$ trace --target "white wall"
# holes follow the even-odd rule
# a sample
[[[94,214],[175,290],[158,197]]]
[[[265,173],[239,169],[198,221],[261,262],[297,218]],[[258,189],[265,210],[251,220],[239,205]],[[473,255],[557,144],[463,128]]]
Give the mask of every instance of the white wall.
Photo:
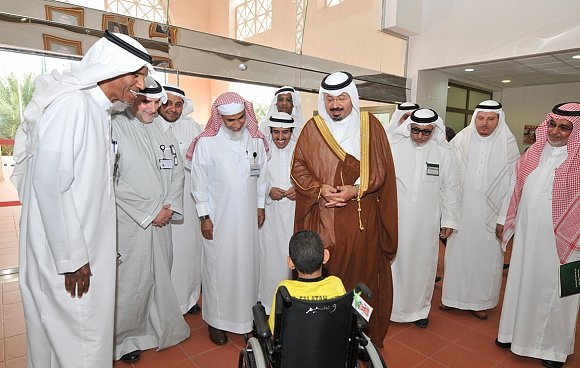
[[[417,90],[428,86],[417,85],[418,70],[522,56],[576,48],[580,46],[580,23],[577,18],[580,13],[580,0],[570,0],[532,1],[526,0],[489,0],[485,1],[445,0],[432,1],[423,0],[422,7],[421,34],[409,38],[409,48],[407,77],[411,79],[412,99],[417,96]]]
[[[580,1],[574,0],[531,1],[527,0],[493,0],[481,1],[447,0],[432,1],[424,0],[422,6],[422,25],[421,34],[410,38],[409,70],[415,70],[489,60],[499,59],[575,48],[579,47],[580,33],[580,24],[577,19],[580,12]]]
[[[537,125],[545,119],[546,114],[550,112],[555,105],[563,102],[576,101],[580,101],[580,83],[568,83],[564,84],[556,84],[528,87],[504,89],[496,98],[501,101],[508,125],[517,139],[521,152],[527,146],[522,143],[524,128],[524,124]]]
[[[447,95],[448,74],[431,70],[435,68],[517,57],[578,48],[580,44],[580,23],[577,18],[580,13],[580,0],[556,0],[531,2],[527,0],[489,0],[485,1],[445,0],[432,1],[422,0],[421,34],[410,38],[407,71],[408,82],[411,88],[410,99],[425,107],[432,108],[444,117]],[[504,105],[508,124],[518,140],[520,149],[526,148],[521,141],[525,124],[536,124],[541,122],[554,105],[560,102],[579,100],[580,83],[572,83],[515,88],[509,88],[494,92],[494,98]],[[494,90],[491,86],[467,84],[489,90]]]

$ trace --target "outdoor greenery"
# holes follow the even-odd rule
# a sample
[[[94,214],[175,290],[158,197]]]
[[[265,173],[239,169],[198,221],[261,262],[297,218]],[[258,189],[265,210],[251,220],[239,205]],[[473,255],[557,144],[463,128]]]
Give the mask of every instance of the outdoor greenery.
[[[23,76],[20,82],[15,74],[11,73],[4,78],[0,80],[0,138],[7,139],[14,139],[18,127],[21,121],[21,114],[28,103],[31,100],[34,88],[34,77],[33,73]],[[13,146],[2,146],[2,155],[12,155]]]
[[[266,115],[268,111],[269,106],[265,106],[258,103],[254,103],[253,108],[254,106],[254,111],[259,124],[263,119]]]

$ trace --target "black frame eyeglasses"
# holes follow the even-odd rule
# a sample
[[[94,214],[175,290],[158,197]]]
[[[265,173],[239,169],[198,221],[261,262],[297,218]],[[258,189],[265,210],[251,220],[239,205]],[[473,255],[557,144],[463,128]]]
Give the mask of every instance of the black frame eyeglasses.
[[[420,129],[416,127],[412,127],[410,131],[414,134],[421,134],[424,136],[429,136],[432,134],[433,130],[434,129]]]
[[[548,128],[557,128],[560,132],[567,133],[573,130],[573,126],[571,127],[563,124],[559,124],[558,126],[554,120],[550,120],[548,123]]]

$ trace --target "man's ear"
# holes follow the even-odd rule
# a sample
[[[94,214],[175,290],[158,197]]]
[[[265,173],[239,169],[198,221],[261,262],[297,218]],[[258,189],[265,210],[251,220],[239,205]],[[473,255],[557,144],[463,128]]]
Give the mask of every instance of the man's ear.
[[[330,258],[330,254],[328,249],[326,247],[324,250],[323,260],[323,264],[326,264]]]
[[[293,270],[295,269],[295,266],[293,262],[289,256],[287,258],[287,264],[290,269]]]

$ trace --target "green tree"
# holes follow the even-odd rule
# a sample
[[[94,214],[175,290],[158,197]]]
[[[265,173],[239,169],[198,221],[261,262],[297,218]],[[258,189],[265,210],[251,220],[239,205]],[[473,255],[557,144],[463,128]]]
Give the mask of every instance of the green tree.
[[[18,127],[21,121],[21,114],[26,106],[31,100],[34,88],[34,77],[32,73],[24,76],[20,82],[14,73],[9,73],[4,79],[0,79],[0,138],[9,139],[14,139]],[[2,146],[2,154],[11,155],[13,146]]]
[[[258,121],[258,124],[261,124],[260,123],[266,115],[268,111],[269,105],[265,106],[258,103],[254,103],[254,106],[253,104],[255,114]]]

